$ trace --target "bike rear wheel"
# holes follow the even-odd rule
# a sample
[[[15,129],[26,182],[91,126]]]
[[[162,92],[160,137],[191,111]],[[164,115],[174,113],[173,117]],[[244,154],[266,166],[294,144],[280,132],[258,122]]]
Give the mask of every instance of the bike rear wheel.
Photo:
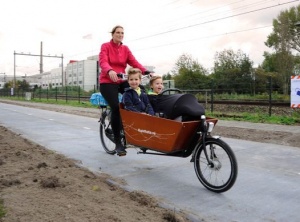
[[[115,155],[114,154],[116,153],[115,148],[114,138],[113,133],[111,126],[111,121],[110,119],[111,115],[111,111],[109,110],[104,110],[102,113],[100,120],[100,126],[99,131],[100,135],[100,139],[103,149],[109,154]]]
[[[229,145],[220,139],[211,138],[207,138],[205,146],[204,147],[201,143],[199,148],[195,152],[194,166],[197,177],[204,187],[211,191],[218,193],[224,192],[230,189],[234,184],[236,180],[238,172],[238,167],[235,155]],[[209,160],[208,162],[205,154],[204,149],[206,149]]]

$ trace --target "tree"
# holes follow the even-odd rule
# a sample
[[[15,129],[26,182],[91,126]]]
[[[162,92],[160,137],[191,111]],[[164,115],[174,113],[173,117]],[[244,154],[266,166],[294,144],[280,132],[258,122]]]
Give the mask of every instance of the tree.
[[[168,73],[162,76],[163,81],[164,80],[172,80],[172,75],[169,73]]]
[[[209,81],[208,72],[202,65],[198,63],[198,61],[193,59],[191,55],[186,54],[182,54],[178,59],[172,72],[173,72],[174,76],[175,83],[177,88],[186,89],[200,89],[207,88],[207,85]]]
[[[220,52],[216,52],[215,56],[214,67],[214,73],[212,76],[217,89],[221,91],[238,92],[236,93],[250,92],[251,88],[251,84],[253,80],[252,67],[253,63],[247,55],[240,50],[236,52],[230,49],[226,51],[226,49]]]
[[[4,88],[9,89],[9,88],[13,88],[13,81],[9,81],[4,84]]]
[[[294,75],[300,75],[300,55],[298,55],[294,57],[295,63],[294,69],[293,72]]]
[[[272,72],[272,75],[274,79],[274,82],[276,79],[277,87],[279,92],[284,94],[288,94],[289,90],[290,76],[297,72],[297,56],[293,56],[290,52],[284,51],[280,51],[282,52],[278,52],[272,53],[264,52],[264,56],[265,58],[262,64],[262,68],[267,72]],[[299,65],[299,60],[298,63]]]
[[[273,20],[273,32],[269,35],[265,44],[269,47],[281,52],[284,51],[289,51],[292,49],[298,52],[300,52],[300,27],[295,26],[296,22],[300,21],[300,5],[296,6],[298,7],[291,7],[289,10],[281,11],[277,18]]]
[[[22,80],[17,80],[16,83],[15,88],[18,89],[25,91],[29,89],[30,88],[30,84],[25,80],[21,81]],[[13,80],[11,81],[9,81],[5,83],[4,88],[13,88],[14,82],[13,84]]]
[[[262,67],[265,71],[270,72],[276,72],[276,54],[274,53],[264,52],[264,60],[262,64],[261,65],[261,69]]]
[[[269,87],[269,79],[271,76],[272,80],[272,88],[274,89],[278,89],[280,84],[279,83],[277,72],[267,71],[260,66],[260,67],[257,68],[253,70],[254,74],[254,86],[253,84],[254,90],[254,94],[260,93],[265,93],[268,91]]]
[[[289,85],[290,77],[298,67],[293,51],[300,52],[300,27],[295,26],[296,22],[300,20],[300,4],[299,6],[290,8],[291,9],[280,12],[277,18],[273,20],[273,32],[269,35],[265,44],[269,47],[274,49],[276,53],[270,57],[265,53],[266,57],[265,58],[266,62],[265,65],[268,64],[269,69],[272,62],[273,71],[277,71],[279,79],[281,83],[281,89],[284,94],[288,94],[289,90]]]
[[[18,80],[17,82],[17,86],[19,87],[16,87],[23,91],[28,91],[30,87],[29,83],[25,80],[22,81]]]

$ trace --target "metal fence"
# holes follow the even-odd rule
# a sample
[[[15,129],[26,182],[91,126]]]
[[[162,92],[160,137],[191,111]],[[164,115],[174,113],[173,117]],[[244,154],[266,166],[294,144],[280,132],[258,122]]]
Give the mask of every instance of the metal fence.
[[[40,99],[53,100],[57,101],[60,100],[65,100],[66,102],[71,101],[78,101],[79,103],[83,101],[88,101],[90,97],[93,93],[97,92],[96,88],[96,84],[91,91],[87,91],[83,90],[79,87],[69,87],[71,86],[63,87],[59,87],[42,89],[42,88],[33,89],[29,89],[25,90],[19,89],[11,90],[13,89],[0,89],[0,96],[3,97],[8,97],[21,99],[28,100]]]
[[[213,114],[215,105],[220,103],[227,104],[242,104],[247,105],[268,106],[268,113],[271,117],[272,113],[272,106],[282,106],[289,107],[289,103],[290,99],[288,95],[283,98],[283,94],[279,94],[276,88],[270,85],[266,85],[265,92],[260,94],[252,95],[256,100],[247,98],[243,99],[241,95],[245,94],[246,95],[249,90],[243,88],[237,93],[230,88],[223,87],[220,91],[220,87],[216,86],[210,89],[192,90],[182,90],[183,93],[190,93],[196,96],[199,102],[205,105],[206,109],[209,109]],[[98,92],[97,85],[93,85],[88,88],[92,90],[87,91],[77,86],[55,87],[48,88],[44,89],[40,88],[32,89],[28,90],[16,89],[12,91],[11,89],[0,89],[0,97],[6,97],[22,99],[27,100],[40,100],[63,101],[67,103],[70,101],[78,101],[78,103],[89,102],[90,97],[93,93]],[[236,99],[233,97],[236,95]],[[147,89],[150,88],[146,86]]]

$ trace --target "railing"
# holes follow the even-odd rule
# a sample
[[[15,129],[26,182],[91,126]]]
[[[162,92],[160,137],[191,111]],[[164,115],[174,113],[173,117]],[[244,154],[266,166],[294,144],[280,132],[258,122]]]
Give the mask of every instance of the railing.
[[[11,89],[0,89],[0,97],[16,98],[20,99],[29,100],[42,100],[42,99],[58,101],[64,101],[67,103],[70,101],[78,101],[78,103],[89,102],[90,97],[93,93],[98,92],[96,85],[89,88],[93,89],[89,91],[85,91],[78,87],[61,87],[42,89],[40,88],[28,90],[25,91],[17,88],[12,96]],[[268,106],[268,110],[270,117],[272,114],[272,107],[289,107],[290,105],[289,100],[284,100],[272,99],[278,94],[274,91],[274,97],[270,91],[271,95],[264,95],[265,99],[225,99],[219,98],[224,94],[219,94],[215,91],[210,89],[203,90],[181,90],[185,93],[190,93],[195,95],[200,103],[205,104],[206,109],[210,109],[211,114],[214,112],[214,106],[218,104],[237,105],[247,105]]]

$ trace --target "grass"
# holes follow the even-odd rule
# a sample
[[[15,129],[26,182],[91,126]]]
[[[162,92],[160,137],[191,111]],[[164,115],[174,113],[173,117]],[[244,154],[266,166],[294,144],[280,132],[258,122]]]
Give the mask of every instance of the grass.
[[[214,95],[214,100],[242,100],[246,101],[257,100],[269,100],[269,94],[267,93],[262,93],[254,95],[247,94],[229,93],[224,93],[220,94],[216,93]],[[274,92],[272,94],[272,100],[284,101],[289,102],[290,100],[290,95],[285,95]],[[206,99],[206,95],[198,93],[196,96],[199,100],[204,100],[209,99],[210,101],[210,94]]]
[[[6,211],[4,207],[4,204],[2,199],[0,199],[0,218],[2,218],[6,215]]]
[[[48,99],[33,99],[32,102],[41,103],[53,104],[69,106],[78,107],[90,108],[94,108],[97,107],[93,105],[88,101],[82,101],[68,100],[66,103],[66,100],[62,100]]]
[[[15,97],[11,97],[7,98],[3,97],[0,97],[0,98],[10,100],[19,101],[23,101],[35,103],[53,104],[60,105],[77,107],[90,108],[97,108],[97,106],[93,105],[88,101],[80,100],[82,101],[74,100],[67,100],[69,101],[64,100],[48,99],[40,98],[42,99],[36,98],[32,99],[29,101],[24,100],[26,99]]]
[[[233,113],[228,114],[218,113],[208,113],[205,115],[217,118],[223,120],[245,121],[247,122],[260,123],[278,124],[283,125],[300,125],[300,119],[297,115],[293,116],[282,116],[274,115],[270,116],[266,114],[256,113],[241,113],[237,114]]]

